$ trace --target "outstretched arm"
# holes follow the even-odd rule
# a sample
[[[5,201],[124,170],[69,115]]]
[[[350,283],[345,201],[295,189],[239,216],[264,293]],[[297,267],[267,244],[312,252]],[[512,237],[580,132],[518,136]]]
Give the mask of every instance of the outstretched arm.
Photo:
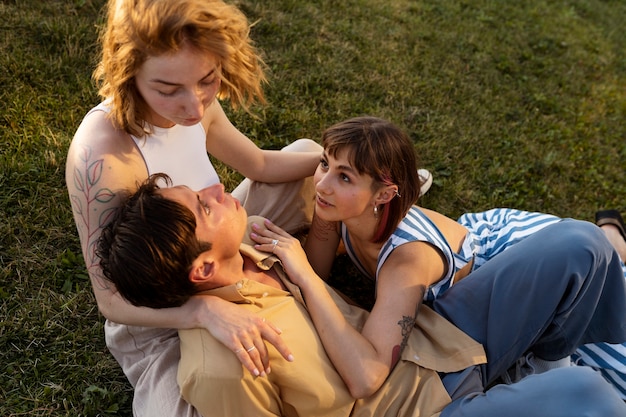
[[[369,396],[379,389],[397,362],[413,328],[418,308],[427,286],[439,279],[443,273],[443,263],[437,251],[426,243],[416,242],[403,245],[391,255],[379,273],[376,303],[361,332],[352,327],[345,319],[333,301],[323,282],[310,265],[298,241],[267,220],[264,227],[256,227],[252,238],[258,243],[257,249],[271,251],[273,238],[279,241],[273,251],[281,260],[289,277],[301,288],[309,311],[328,354],[355,398],[363,398]]]
[[[257,145],[237,129],[226,116],[219,102],[216,100],[206,109],[203,123],[207,133],[207,140],[206,144],[207,150],[210,154],[251,180],[269,183],[288,182],[298,180],[313,175],[320,159],[322,148],[316,148],[309,152],[292,152],[260,149]]]

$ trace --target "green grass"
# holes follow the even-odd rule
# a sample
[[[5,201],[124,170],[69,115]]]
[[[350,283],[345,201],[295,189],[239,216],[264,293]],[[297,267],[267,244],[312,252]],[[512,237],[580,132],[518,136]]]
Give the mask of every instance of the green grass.
[[[409,132],[425,166],[435,173],[435,184],[421,204],[452,216],[502,205],[591,220],[599,207],[626,210],[626,182],[622,180],[626,155],[626,6],[622,0],[543,0],[514,2],[490,0],[310,0],[242,0],[237,2],[255,24],[252,33],[270,68],[267,106],[256,109],[260,120],[244,114],[230,114],[234,123],[263,147],[278,149],[298,137],[318,138],[323,128],[344,118],[368,113],[391,119]],[[86,275],[64,185],[64,161],[69,142],[84,113],[98,101],[90,77],[96,54],[96,29],[103,0],[1,0],[0,5],[0,341],[0,416],[129,416],[132,391],[104,345],[102,325]],[[241,178],[221,166],[225,182],[230,188]]]

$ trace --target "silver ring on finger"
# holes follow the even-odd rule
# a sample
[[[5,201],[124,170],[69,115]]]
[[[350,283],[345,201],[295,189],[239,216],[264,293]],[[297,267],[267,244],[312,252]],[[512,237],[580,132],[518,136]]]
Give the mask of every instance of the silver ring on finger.
[[[279,240],[277,239],[273,239],[271,242],[273,246],[272,247],[272,252],[273,254],[276,247],[279,242]]]
[[[254,350],[255,349],[257,348],[254,346],[251,347],[245,350],[248,352],[250,352]]]

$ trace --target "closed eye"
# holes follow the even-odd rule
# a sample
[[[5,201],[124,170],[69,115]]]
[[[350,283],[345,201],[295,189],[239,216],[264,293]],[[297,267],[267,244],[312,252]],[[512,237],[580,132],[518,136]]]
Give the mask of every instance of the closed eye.
[[[202,87],[211,87],[214,83],[218,81],[218,78],[216,77],[214,77],[209,80],[202,81],[200,84]]]
[[[177,93],[179,89],[177,88],[171,91],[165,91],[157,90],[158,94],[165,97],[169,97],[173,96]]]
[[[209,205],[201,199],[199,195],[197,197],[200,205],[201,205],[206,215],[209,215],[211,212]]]

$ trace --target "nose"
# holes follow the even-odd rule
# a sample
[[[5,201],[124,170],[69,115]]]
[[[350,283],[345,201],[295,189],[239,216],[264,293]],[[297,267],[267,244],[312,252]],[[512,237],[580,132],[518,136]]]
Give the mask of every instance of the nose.
[[[185,111],[187,115],[191,118],[202,118],[204,110],[204,101],[205,95],[203,91],[199,89],[197,89],[191,92],[189,101],[186,106]]]
[[[204,198],[211,198],[215,199],[219,203],[223,203],[225,194],[225,189],[223,184],[219,183],[220,184],[215,184],[211,186],[207,187],[200,191],[201,196]]]
[[[316,192],[323,194],[326,194],[328,190],[327,177],[323,171],[318,167],[315,172],[314,175],[314,183]]]

